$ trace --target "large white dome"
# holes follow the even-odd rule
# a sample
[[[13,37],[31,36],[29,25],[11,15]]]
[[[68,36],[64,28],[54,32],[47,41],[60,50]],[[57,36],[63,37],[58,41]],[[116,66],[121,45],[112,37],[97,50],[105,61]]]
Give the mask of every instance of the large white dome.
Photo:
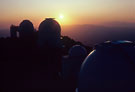
[[[83,64],[81,69],[79,78],[78,91],[81,92],[99,92],[103,91],[110,92],[124,92],[135,91],[135,64],[135,50],[134,46],[135,46],[132,42],[128,41],[116,41],[114,42],[106,42],[102,44],[99,44],[93,52],[91,52],[85,60]]]

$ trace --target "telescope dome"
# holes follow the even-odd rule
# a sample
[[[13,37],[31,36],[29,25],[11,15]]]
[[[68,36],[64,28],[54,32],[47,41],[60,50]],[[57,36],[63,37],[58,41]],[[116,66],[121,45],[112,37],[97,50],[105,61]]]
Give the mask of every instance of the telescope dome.
[[[113,42],[110,41],[103,43],[96,46],[96,49],[91,52],[84,61],[82,65],[81,70],[79,75],[78,90],[80,92],[97,92],[101,91],[112,92],[124,92],[135,91],[135,72],[134,74],[135,68],[134,66],[135,62],[135,45],[133,42],[129,41],[115,41]]]
[[[82,46],[78,45],[74,45],[74,46],[70,48],[69,52],[69,56],[72,57],[73,57],[76,56],[74,57],[78,56],[82,57],[87,55],[87,53],[86,49]]]
[[[48,18],[46,19],[42,22],[41,23],[39,27],[39,46],[43,47],[41,46],[43,46],[58,47],[60,44],[61,30],[61,28],[58,22],[52,18]]]
[[[31,37],[32,36],[34,31],[34,27],[31,21],[27,20],[23,20],[20,24],[19,28],[19,32],[20,38]]]

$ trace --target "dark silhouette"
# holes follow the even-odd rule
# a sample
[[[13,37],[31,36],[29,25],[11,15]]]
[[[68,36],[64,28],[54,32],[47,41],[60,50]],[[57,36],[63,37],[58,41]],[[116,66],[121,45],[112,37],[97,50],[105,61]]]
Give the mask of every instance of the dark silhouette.
[[[19,36],[20,38],[24,38],[29,39],[27,38],[32,38],[32,37],[34,34],[34,28],[32,22],[31,22],[28,20],[24,20],[20,23],[19,28]]]
[[[53,70],[50,72],[56,72],[57,75],[60,71],[61,73],[61,62],[62,64],[61,60],[62,56],[61,58],[62,55],[61,50],[62,49],[60,37],[61,37],[61,28],[57,21],[56,21],[52,18],[48,18],[42,22],[41,23],[39,27],[39,39],[38,37],[39,46],[43,55],[43,59],[45,56],[45,55],[49,56],[45,58],[48,58],[49,62],[48,60],[48,65],[49,63],[51,64],[47,66],[49,66],[50,70]],[[53,52],[53,56],[52,54]]]
[[[35,36],[36,38],[36,32],[33,25],[31,21],[27,20],[23,20],[20,24],[19,26],[11,25],[10,28],[10,34],[11,38],[17,38],[17,37],[21,39],[29,40],[34,38]],[[17,36],[17,33],[19,33],[19,36]]]
[[[47,91],[51,92],[55,90],[55,91],[64,92],[69,92],[75,91],[76,84],[76,80],[75,82],[71,82],[69,83],[74,83],[72,87],[74,87],[69,89],[68,89],[69,84],[67,84],[66,80],[63,79],[62,68],[62,56],[67,54],[70,48],[74,45],[78,44],[84,46],[84,45],[79,42],[77,42],[70,38],[66,36],[61,36],[61,30],[60,26],[57,21],[51,18],[45,20],[41,23],[39,27],[39,31],[34,31],[34,29],[33,25],[29,20],[25,20],[18,26],[11,25],[10,30],[11,34],[11,38],[0,38],[0,52],[1,50],[0,57],[0,70],[1,74],[0,79],[1,83],[0,84],[0,90],[6,92],[6,91],[15,92],[20,92],[38,91],[36,92],[43,91]],[[85,47],[89,52],[91,47],[90,47],[85,46]],[[17,36],[17,33],[19,33],[19,36]]]
[[[134,92],[135,90],[135,65],[134,67],[135,61],[135,47],[134,49],[135,44],[133,42],[129,41],[107,41],[107,42],[97,45],[95,50],[91,53],[89,55],[85,60],[82,66],[80,73],[78,87],[78,91],[81,92],[98,92],[102,91],[107,92]]]
[[[39,27],[39,46],[42,47],[46,47],[46,46],[54,48],[59,47],[60,49],[61,45],[60,39],[61,35],[61,28],[57,21],[56,21],[52,18],[48,18],[42,22]]]
[[[17,34],[19,27],[14,25],[11,25],[10,28],[10,32],[11,38],[17,38]]]
[[[78,74],[80,70],[81,64],[82,64],[84,60],[87,55],[87,53],[86,49],[82,46],[78,45],[74,45],[71,49],[70,47],[69,54],[70,55],[63,57],[63,66],[62,70],[63,68],[63,74],[62,72],[64,80],[66,80],[66,84],[68,85],[69,89],[75,90],[77,86]]]
[[[61,36],[62,45],[63,49],[63,55],[68,55],[69,53],[70,48],[74,46],[75,45],[80,45],[84,47],[85,47],[86,51],[87,49],[87,54],[89,54],[93,49],[93,47],[90,47],[85,45],[80,42],[76,41],[72,39],[67,36]]]

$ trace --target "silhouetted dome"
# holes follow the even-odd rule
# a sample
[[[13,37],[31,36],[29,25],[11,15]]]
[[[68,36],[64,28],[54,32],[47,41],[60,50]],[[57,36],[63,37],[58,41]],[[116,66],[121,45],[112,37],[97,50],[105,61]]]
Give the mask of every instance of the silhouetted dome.
[[[78,56],[82,56],[80,57],[85,56],[87,55],[87,52],[85,48],[79,45],[75,45],[71,48],[70,48],[69,52],[69,56],[76,56],[74,57]]]
[[[21,38],[28,37],[33,35],[34,29],[32,22],[28,20],[24,20],[20,23],[19,30],[19,34]]]
[[[60,43],[61,29],[61,28],[58,22],[52,18],[48,18],[46,19],[42,22],[41,23],[39,27],[39,44],[41,47],[44,46],[59,47]]]
[[[78,74],[80,70],[81,65],[85,58],[87,54],[87,53],[86,49],[82,46],[78,45],[74,45],[74,46],[70,48],[69,52],[69,56],[67,57],[63,57],[63,78],[66,79],[72,79],[72,82],[76,82],[78,78]]]
[[[113,92],[124,92],[135,91],[135,75],[134,71],[135,71],[134,65],[135,61],[135,44],[130,41],[119,41],[111,42],[109,41],[98,45],[94,51],[89,54],[82,65],[79,78],[79,84],[78,88],[79,92],[96,92],[105,91],[109,92],[113,90]]]

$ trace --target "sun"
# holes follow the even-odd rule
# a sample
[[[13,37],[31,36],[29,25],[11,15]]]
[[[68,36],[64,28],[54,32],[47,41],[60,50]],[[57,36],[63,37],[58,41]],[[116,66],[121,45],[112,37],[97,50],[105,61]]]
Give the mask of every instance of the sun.
[[[60,20],[64,19],[64,15],[62,14],[60,14],[59,17],[59,19],[62,19]]]
[[[59,13],[57,16],[57,13],[55,19],[62,25],[70,24],[69,23],[69,17],[67,13]]]

